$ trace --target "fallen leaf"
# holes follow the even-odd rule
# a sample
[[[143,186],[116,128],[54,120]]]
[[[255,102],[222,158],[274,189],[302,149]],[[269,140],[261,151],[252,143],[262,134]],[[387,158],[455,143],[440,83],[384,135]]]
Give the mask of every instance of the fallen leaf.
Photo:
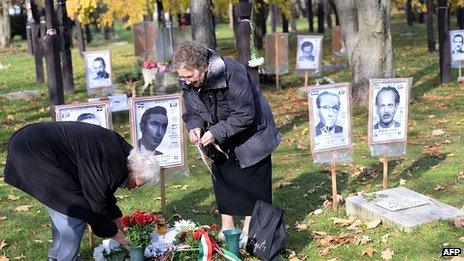
[[[20,256],[14,257],[15,260],[19,260],[27,258],[26,257],[26,256],[22,254]]]
[[[434,188],[435,191],[442,190],[444,187],[439,184]]]
[[[296,257],[296,254],[294,250],[289,249],[285,249],[285,254],[284,254],[288,259]]]
[[[352,218],[348,219],[338,218],[333,218],[333,224],[339,226],[347,226],[351,225],[354,221],[354,219]]]
[[[444,134],[444,131],[441,129],[436,129],[432,131],[432,135],[435,136],[440,136]]]
[[[313,237],[316,238],[321,238],[326,236],[327,234],[327,232],[321,231],[313,231],[312,234]]]
[[[43,241],[41,240],[32,240],[36,243],[43,243]]]
[[[5,216],[0,216],[0,221],[6,220],[8,218]]]
[[[358,219],[356,219],[351,225],[346,228],[349,230],[358,230],[360,225],[362,225],[362,221]]]
[[[463,243],[464,243],[464,236],[463,236],[459,238],[459,241]]]
[[[339,261],[339,259],[335,258],[331,259],[327,260],[329,261]]]
[[[458,217],[454,218],[454,225],[458,228],[463,228],[464,226],[464,217],[462,216],[460,217]]]
[[[9,261],[10,260],[5,254],[1,256],[0,257],[0,261]]]
[[[183,190],[187,190],[189,187],[189,185],[184,185],[179,189]]]
[[[301,222],[297,221],[294,226],[294,227],[297,231],[301,231],[309,229],[308,228],[308,224],[304,223],[299,223]]]
[[[399,182],[399,185],[402,186],[406,185],[406,180],[401,178]]]
[[[17,207],[16,206],[15,211],[21,212],[25,212],[30,210],[29,209],[33,206],[29,205],[22,205]]]
[[[382,220],[378,219],[377,219],[367,222],[367,228],[370,229],[378,227],[382,222]]]
[[[367,248],[363,250],[362,251],[362,256],[366,255],[370,257],[372,257],[377,250],[372,248]]]
[[[372,238],[369,236],[364,235],[364,236],[361,237],[360,244],[363,245],[367,244],[371,242],[372,242]]]
[[[326,199],[323,203],[324,208],[331,208],[332,206],[332,201],[331,201],[327,199],[327,201]]]
[[[394,250],[393,252],[392,250],[388,248],[389,249],[384,250],[381,255],[381,257],[385,260],[391,260],[394,254]]]
[[[388,233],[386,234],[381,237],[381,242],[386,244],[388,241],[389,236],[390,238],[390,234]]]
[[[0,244],[0,250],[7,246],[7,244],[4,239]]]
[[[286,181],[281,181],[277,184],[276,188],[280,189],[281,188],[291,185],[292,185],[292,182]]]
[[[460,171],[458,174],[458,180],[464,180],[464,171]]]
[[[311,214],[312,213],[314,215],[318,215],[322,213],[324,211],[321,209],[317,209],[310,213]]]
[[[318,252],[318,255],[321,256],[326,256],[330,254],[331,254],[331,247],[327,247],[323,249]]]
[[[217,206],[213,206],[210,211],[211,216],[212,215],[215,214],[219,214],[218,207]]]
[[[14,201],[19,199],[20,197],[19,196],[15,196],[10,194],[10,196],[9,194],[7,198],[10,200]]]

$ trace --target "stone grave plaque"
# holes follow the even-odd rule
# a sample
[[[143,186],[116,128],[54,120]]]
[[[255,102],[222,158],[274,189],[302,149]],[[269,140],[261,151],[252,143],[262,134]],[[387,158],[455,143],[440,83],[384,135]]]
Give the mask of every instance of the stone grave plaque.
[[[288,38],[288,33],[275,33],[271,34],[266,34],[265,39],[265,74],[281,74],[288,73],[289,69],[288,63],[288,51],[289,47]]]
[[[139,56],[143,57],[154,56],[155,54],[155,22],[144,22],[138,23],[133,25],[133,30],[134,50],[135,56]]]
[[[419,225],[440,220],[449,220],[458,217],[464,216],[464,211],[449,205],[440,202],[432,198],[403,187],[394,188],[375,192],[376,196],[373,200],[368,199],[360,195],[346,198],[346,213],[350,216],[356,216],[366,220],[381,219],[386,224],[394,224],[406,231],[410,231]]]
[[[375,204],[376,205],[386,209],[390,211],[397,211],[405,209],[412,208],[424,205],[429,204],[429,202],[425,200],[409,196],[405,196],[405,197],[394,198],[390,198],[382,200],[382,199],[376,201]]]

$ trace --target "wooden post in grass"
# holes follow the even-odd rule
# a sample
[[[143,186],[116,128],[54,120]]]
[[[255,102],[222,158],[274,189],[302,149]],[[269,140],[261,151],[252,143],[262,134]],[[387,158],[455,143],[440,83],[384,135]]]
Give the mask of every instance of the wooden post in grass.
[[[279,89],[280,89],[279,78],[279,70],[280,72],[279,62],[278,57],[279,59],[279,38],[278,40],[279,36],[276,32],[275,37],[275,57],[275,64],[276,82],[276,88]]]
[[[383,179],[382,186],[383,190],[384,190],[388,188],[388,158],[387,156],[383,156],[381,159],[381,160],[383,164]]]
[[[166,204],[166,195],[165,188],[166,190],[165,175],[165,169],[161,169],[160,172],[160,185],[161,203],[161,211],[164,217],[167,217]]]
[[[439,42],[439,50],[440,72],[440,84],[446,84],[450,82],[450,55],[449,22],[448,24],[449,19],[449,15],[448,11],[447,0],[438,0],[438,20]]]
[[[338,196],[337,189],[336,170],[336,165],[335,152],[334,150],[332,154],[331,173],[332,192],[333,203],[332,201],[332,204],[333,210],[336,211],[338,207]]]
[[[304,86],[307,87],[308,86],[309,74],[308,70],[305,70],[305,75]]]

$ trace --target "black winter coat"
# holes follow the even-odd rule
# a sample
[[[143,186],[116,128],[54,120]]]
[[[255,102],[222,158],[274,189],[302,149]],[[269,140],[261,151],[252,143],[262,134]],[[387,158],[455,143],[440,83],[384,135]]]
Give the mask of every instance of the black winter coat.
[[[116,203],[114,192],[123,184],[127,177],[127,158],[132,148],[121,136],[110,130],[95,125],[78,122],[48,122],[28,125],[19,130],[9,139],[4,181],[22,190],[38,200],[45,205],[59,212],[85,221],[90,224],[95,235],[102,237],[111,237],[117,233],[117,227],[111,220],[123,216]]]
[[[181,80],[178,85],[182,86],[186,112],[182,115],[188,130],[198,127],[204,131],[210,130],[216,140],[222,148],[233,149],[242,169],[254,165],[266,157],[278,146],[281,136],[276,127],[269,104],[258,88],[252,81],[244,65],[226,57],[219,56],[216,52],[209,50],[209,61],[207,73],[203,84],[199,90]]]

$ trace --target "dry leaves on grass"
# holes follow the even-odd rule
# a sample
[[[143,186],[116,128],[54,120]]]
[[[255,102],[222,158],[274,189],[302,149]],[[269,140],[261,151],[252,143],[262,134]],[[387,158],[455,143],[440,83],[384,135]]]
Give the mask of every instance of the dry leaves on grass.
[[[15,260],[19,260],[26,259],[26,256],[22,254],[20,256],[14,257]]]
[[[297,231],[301,231],[308,230],[309,226],[309,225],[305,223],[301,223],[298,221],[297,220],[294,226],[294,227]]]
[[[22,205],[17,207],[16,206],[15,211],[20,212],[25,212],[29,211],[32,206],[30,205]]]
[[[366,255],[370,257],[372,257],[377,250],[373,248],[365,248],[367,249],[363,249],[361,255],[362,253],[362,256]]]
[[[460,171],[458,174],[458,180],[464,180],[464,171]]]
[[[407,181],[405,179],[401,178],[399,182],[400,187],[401,186],[405,186]]]
[[[217,214],[219,214],[218,207],[217,206],[213,206],[210,211],[211,216],[212,215]]]
[[[389,249],[387,249],[383,251],[382,252],[381,257],[385,260],[391,260],[394,254],[394,251],[388,248]]]
[[[4,241],[6,240],[3,240],[0,244],[0,250],[4,249],[8,244]]]
[[[0,257],[0,261],[9,261],[10,260],[5,254],[1,256]]]
[[[441,185],[439,183],[434,189],[435,191],[442,190],[445,188]]]
[[[353,217],[349,217],[349,219],[337,218],[332,218],[333,220],[333,224],[337,226],[343,227],[344,226],[348,226],[352,224],[355,220],[355,218]]]
[[[359,230],[361,225],[362,225],[362,221],[358,219],[356,219],[352,224],[347,227],[348,230],[358,231]]]
[[[321,209],[317,209],[312,212],[308,214],[310,215],[318,215],[322,213],[324,211]]]
[[[20,197],[19,196],[15,196],[10,194],[10,195],[7,196],[8,199],[14,201],[18,200]]]
[[[459,238],[459,241],[463,243],[464,243],[464,236],[463,236]]]
[[[388,237],[389,239],[390,235],[389,233],[386,234],[381,237],[381,242],[385,244],[388,242]]]
[[[277,187],[278,189],[292,185],[294,183],[287,181],[281,181],[276,185],[276,189]]]
[[[331,254],[331,249],[334,247],[326,247],[323,249],[318,251],[318,255],[321,256],[326,256],[330,254]]]
[[[452,221],[454,221],[454,225],[458,228],[463,228],[464,226],[464,217],[457,217]]]
[[[382,222],[382,220],[378,219],[377,219],[367,222],[367,228],[370,229],[378,227]]]
[[[0,221],[3,221],[7,219],[7,217],[5,216],[0,216]]]

